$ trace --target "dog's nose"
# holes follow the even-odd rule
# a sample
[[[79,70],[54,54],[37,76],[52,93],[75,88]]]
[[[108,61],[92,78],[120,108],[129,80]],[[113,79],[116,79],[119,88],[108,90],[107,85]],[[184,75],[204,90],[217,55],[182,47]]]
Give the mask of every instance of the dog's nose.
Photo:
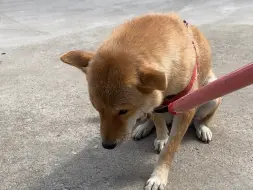
[[[116,143],[114,142],[102,142],[102,144],[103,148],[108,149],[114,149],[116,147]]]

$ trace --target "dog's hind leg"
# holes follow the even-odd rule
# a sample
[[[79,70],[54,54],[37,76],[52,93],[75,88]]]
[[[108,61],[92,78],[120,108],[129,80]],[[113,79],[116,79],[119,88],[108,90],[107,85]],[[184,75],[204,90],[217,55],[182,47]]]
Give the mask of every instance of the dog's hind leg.
[[[211,130],[210,130],[207,125],[211,120],[221,102],[221,98],[217,98],[217,99],[212,100],[200,106],[197,111],[193,120],[193,123],[196,129],[196,135],[201,141],[209,143],[212,139],[212,134]],[[213,73],[213,76],[209,78],[208,83],[209,83],[216,79]]]
[[[133,132],[132,136],[134,140],[139,140],[145,137],[150,134],[150,133],[154,127],[153,121],[150,119],[149,118],[146,122],[136,127],[136,128]]]

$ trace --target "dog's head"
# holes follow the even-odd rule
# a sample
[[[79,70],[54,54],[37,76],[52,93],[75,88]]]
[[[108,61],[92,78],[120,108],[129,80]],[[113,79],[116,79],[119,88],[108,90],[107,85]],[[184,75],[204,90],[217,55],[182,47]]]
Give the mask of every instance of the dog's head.
[[[126,53],[112,53],[108,51],[95,52],[75,51],[70,51],[61,56],[61,61],[76,67],[83,71],[85,73],[88,84],[88,90],[92,104],[99,113],[100,117],[100,129],[102,140],[102,144],[104,148],[111,149],[115,147],[117,143],[125,139],[132,131],[132,129],[138,119],[147,113],[151,112],[155,107],[159,106],[163,99],[162,92],[166,87],[166,77],[165,73],[152,66],[152,64],[147,63],[143,63],[135,58],[135,56],[131,56]]]

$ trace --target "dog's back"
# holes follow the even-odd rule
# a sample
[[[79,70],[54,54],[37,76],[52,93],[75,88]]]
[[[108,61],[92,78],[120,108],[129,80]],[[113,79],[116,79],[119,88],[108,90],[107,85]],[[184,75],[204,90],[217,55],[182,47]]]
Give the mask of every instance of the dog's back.
[[[166,14],[149,14],[144,16],[140,16],[128,21],[114,29],[110,37],[102,44],[98,50],[102,55],[109,52],[115,56],[119,53],[126,52],[128,59],[135,58],[132,62],[128,62],[128,64],[138,64],[147,63],[152,64],[154,63],[164,69],[168,77],[167,79],[170,87],[166,90],[165,94],[173,94],[177,93],[184,88],[189,81],[188,80],[192,74],[192,70],[196,61],[196,56],[194,48],[193,50],[192,40],[194,41],[196,46],[199,65],[198,71],[199,75],[199,82],[202,86],[206,77],[211,70],[211,50],[208,42],[202,33],[195,26],[189,25],[189,28],[184,24],[182,19],[175,13],[170,13]],[[180,80],[171,80],[176,77]],[[130,65],[122,65],[122,67],[127,67]]]

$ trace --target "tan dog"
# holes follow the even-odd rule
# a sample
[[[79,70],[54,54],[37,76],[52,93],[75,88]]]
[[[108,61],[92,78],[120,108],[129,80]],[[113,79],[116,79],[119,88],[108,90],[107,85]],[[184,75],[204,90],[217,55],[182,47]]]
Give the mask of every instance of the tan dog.
[[[80,69],[86,74],[86,78],[88,82],[88,88],[91,102],[100,115],[100,128],[103,147],[109,149],[115,148],[117,144],[122,141],[131,133],[137,119],[142,118],[146,113],[151,113],[152,117],[134,130],[133,136],[136,140],[146,136],[151,130],[154,122],[156,130],[157,136],[154,144],[157,151],[162,151],[160,155],[158,163],[146,184],[144,189],[152,190],[164,189],[167,183],[168,173],[175,153],[188,127],[193,120],[196,130],[197,136],[202,140],[207,142],[211,140],[212,134],[210,130],[206,125],[213,115],[220,103],[220,99],[213,100],[199,107],[178,115],[173,116],[168,113],[158,114],[152,112],[155,108],[159,106],[168,95],[174,95],[184,90],[190,81],[193,74],[196,61],[198,61],[198,75],[193,85],[192,90],[196,89],[216,79],[211,67],[211,53],[209,45],[207,41],[201,32],[193,26],[187,27],[179,17],[173,13],[168,14],[149,14],[135,18],[115,28],[110,37],[102,43],[96,52],[76,51],[71,51],[61,56],[61,60]],[[172,122],[172,127],[169,138],[166,123]],[[196,52],[192,43],[194,41],[196,48]]]

